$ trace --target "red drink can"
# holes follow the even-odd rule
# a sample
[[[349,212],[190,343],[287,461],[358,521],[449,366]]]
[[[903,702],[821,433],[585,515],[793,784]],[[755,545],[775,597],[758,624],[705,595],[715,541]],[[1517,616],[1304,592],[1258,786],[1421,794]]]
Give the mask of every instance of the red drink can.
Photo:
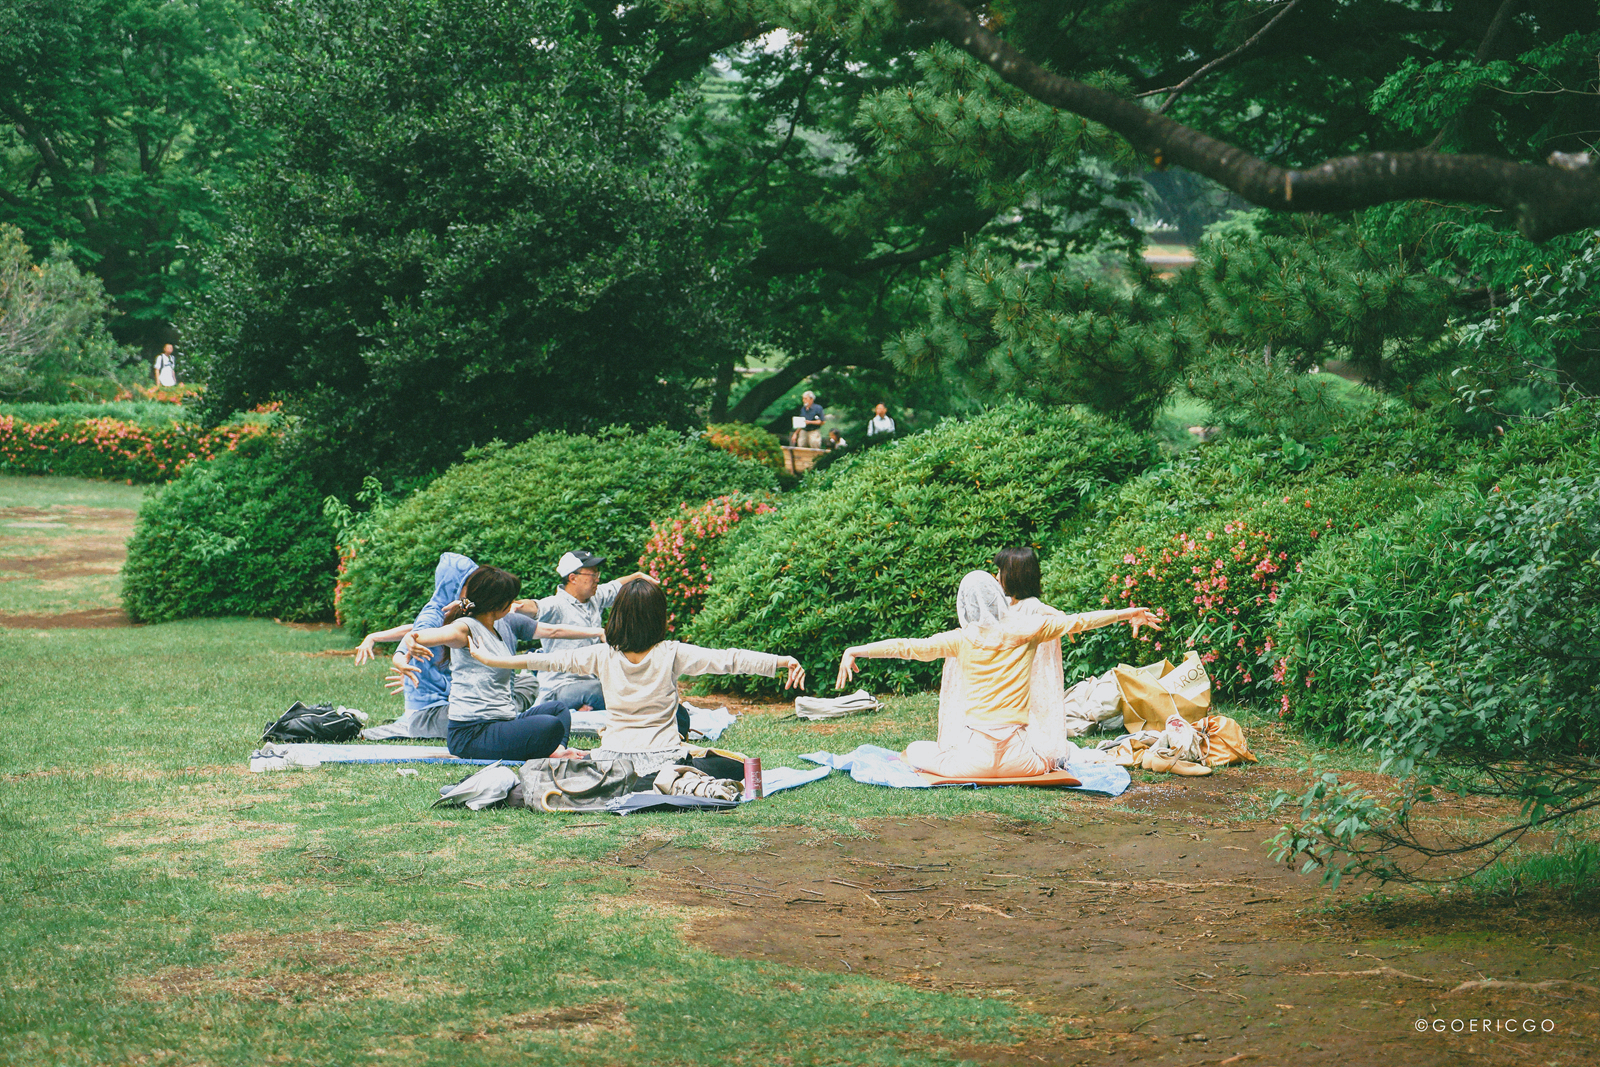
[[[744,800],[762,799],[763,791],[761,762],[759,758],[750,757],[744,760]]]

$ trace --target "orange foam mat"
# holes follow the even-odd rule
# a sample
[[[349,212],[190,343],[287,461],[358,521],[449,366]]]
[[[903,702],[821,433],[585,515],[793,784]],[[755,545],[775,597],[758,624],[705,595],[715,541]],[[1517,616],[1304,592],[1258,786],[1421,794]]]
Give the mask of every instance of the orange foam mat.
[[[1083,785],[1079,779],[1063,771],[1056,771],[1040,775],[1013,777],[946,777],[919,770],[918,774],[932,785],[956,785],[1005,786],[1009,785],[1041,787],[1077,787]]]

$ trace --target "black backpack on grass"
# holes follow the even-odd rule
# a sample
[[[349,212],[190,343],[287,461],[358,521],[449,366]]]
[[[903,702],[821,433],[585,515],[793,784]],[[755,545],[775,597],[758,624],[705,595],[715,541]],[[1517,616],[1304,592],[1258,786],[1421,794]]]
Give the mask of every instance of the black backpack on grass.
[[[265,727],[261,742],[343,742],[355,739],[363,725],[362,721],[348,709],[337,709],[331,704],[307,706],[297,700],[287,711]]]

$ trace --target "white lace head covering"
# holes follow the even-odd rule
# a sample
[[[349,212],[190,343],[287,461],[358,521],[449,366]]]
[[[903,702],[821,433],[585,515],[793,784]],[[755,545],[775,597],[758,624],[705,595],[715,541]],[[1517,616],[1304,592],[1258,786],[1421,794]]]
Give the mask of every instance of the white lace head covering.
[[[959,624],[963,628],[992,626],[1004,620],[1009,612],[1009,600],[996,577],[987,571],[975,570],[967,574],[960,582],[956,598],[956,605]]]
[[[972,571],[961,580],[956,597],[958,619],[964,636],[971,644],[987,648],[1006,648],[1031,642],[1046,621],[1041,617],[1014,613],[1002,586],[993,574],[985,571]]]

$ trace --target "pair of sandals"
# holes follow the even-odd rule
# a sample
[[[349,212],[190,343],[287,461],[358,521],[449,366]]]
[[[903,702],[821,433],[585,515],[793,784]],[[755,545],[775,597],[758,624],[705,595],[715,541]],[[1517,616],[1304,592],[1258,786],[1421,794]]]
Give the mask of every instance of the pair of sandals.
[[[1157,748],[1153,746],[1143,750],[1141,765],[1144,770],[1192,777],[1209,776],[1213,769],[1208,765],[1180,758],[1176,750],[1169,748]]]

